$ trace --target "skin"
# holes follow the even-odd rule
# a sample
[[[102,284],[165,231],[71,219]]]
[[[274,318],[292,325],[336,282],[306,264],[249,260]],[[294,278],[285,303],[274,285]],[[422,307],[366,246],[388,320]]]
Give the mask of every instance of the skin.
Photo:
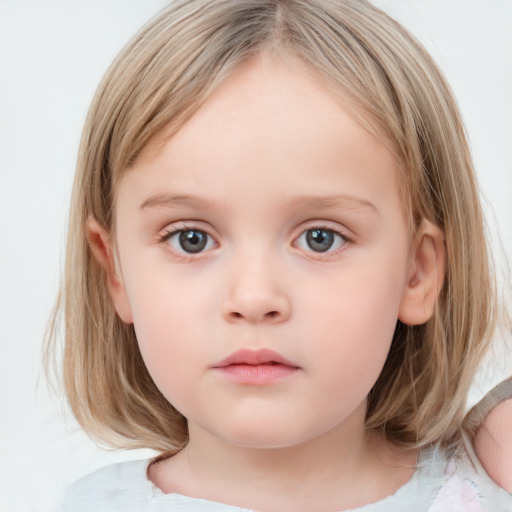
[[[89,241],[98,260],[108,269],[116,268],[109,278],[109,289],[118,314],[124,322],[134,324],[142,355],[154,381],[168,400],[188,419],[190,442],[178,455],[149,467],[148,477],[163,490],[264,511],[340,510],[373,502],[392,494],[411,477],[417,453],[401,451],[364,427],[366,397],[384,366],[397,319],[414,325],[429,319],[444,276],[443,233],[425,220],[415,241],[409,239],[406,215],[401,205],[396,160],[386,147],[351,118],[338,100],[322,88],[319,81],[298,63],[285,63],[265,55],[238,68],[179,131],[162,145],[150,144],[120,181],[116,194],[116,243],[118,262],[113,261],[114,244],[109,234],[92,218],[88,224]],[[287,378],[262,386],[233,383],[211,367],[238,349],[265,347],[279,352],[298,368]],[[208,243],[202,252],[187,255],[174,232],[192,228],[208,234]],[[307,244],[306,234],[315,228],[337,231],[332,248],[320,254]]]
[[[474,443],[475,451],[479,458],[483,466],[491,477],[508,492],[512,493],[512,399],[503,402],[495,407],[490,413],[476,435]]]

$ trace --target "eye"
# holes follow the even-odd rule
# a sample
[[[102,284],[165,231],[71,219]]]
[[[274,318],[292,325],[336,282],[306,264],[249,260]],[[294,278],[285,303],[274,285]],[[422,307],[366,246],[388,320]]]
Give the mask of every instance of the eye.
[[[325,228],[313,228],[315,229],[310,229],[301,234],[297,241],[297,246],[302,249],[311,250],[318,253],[322,253],[335,250],[342,246],[347,240],[339,233],[334,230]]]
[[[167,242],[175,251],[179,253],[196,254],[212,248],[214,244],[213,238],[205,232],[197,229],[182,229],[168,234],[165,238]]]

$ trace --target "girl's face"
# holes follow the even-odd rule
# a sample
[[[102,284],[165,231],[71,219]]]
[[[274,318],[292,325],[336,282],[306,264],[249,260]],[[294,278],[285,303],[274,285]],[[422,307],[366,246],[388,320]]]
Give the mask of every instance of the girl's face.
[[[363,429],[366,397],[382,370],[403,303],[410,263],[408,230],[397,181],[397,164],[389,150],[351,118],[340,103],[304,70],[264,58],[243,65],[219,87],[197,113],[162,146],[149,146],[121,180],[116,197],[116,229],[120,281],[113,300],[123,321],[134,323],[140,349],[150,374],[166,398],[188,419],[191,432],[207,434],[230,444],[254,447],[291,446],[311,440],[334,429]]]

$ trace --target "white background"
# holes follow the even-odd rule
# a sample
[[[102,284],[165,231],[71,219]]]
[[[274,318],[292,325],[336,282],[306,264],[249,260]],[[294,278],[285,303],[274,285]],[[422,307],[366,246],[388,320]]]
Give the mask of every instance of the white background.
[[[69,197],[81,128],[94,91],[102,75],[117,52],[142,23],[167,2],[163,0],[0,0],[0,512],[56,512],[63,486],[95,468],[123,458],[148,456],[149,452],[125,453],[104,451],[93,446],[68,415],[63,415],[58,400],[49,397],[41,372],[40,353],[43,333],[57,290]],[[512,0],[380,0],[375,2],[400,20],[421,39],[445,71],[454,89],[465,118],[484,194],[496,218],[507,255],[512,252]],[[504,375],[512,373],[512,366],[501,359],[480,377],[472,395],[473,401]]]

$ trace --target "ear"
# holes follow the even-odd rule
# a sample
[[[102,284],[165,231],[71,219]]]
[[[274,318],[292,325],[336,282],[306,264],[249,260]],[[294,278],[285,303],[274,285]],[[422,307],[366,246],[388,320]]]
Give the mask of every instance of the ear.
[[[406,325],[418,325],[427,322],[433,314],[436,300],[443,285],[445,274],[446,256],[445,239],[443,231],[436,225],[424,219],[421,224],[411,251],[406,284],[400,305],[398,318]]]
[[[86,227],[86,236],[93,255],[96,260],[105,272],[106,284],[115,309],[118,315],[123,322],[127,324],[133,323],[133,319],[131,309],[125,287],[122,280],[116,272],[116,266],[110,233],[94,218],[92,217],[87,220]]]

